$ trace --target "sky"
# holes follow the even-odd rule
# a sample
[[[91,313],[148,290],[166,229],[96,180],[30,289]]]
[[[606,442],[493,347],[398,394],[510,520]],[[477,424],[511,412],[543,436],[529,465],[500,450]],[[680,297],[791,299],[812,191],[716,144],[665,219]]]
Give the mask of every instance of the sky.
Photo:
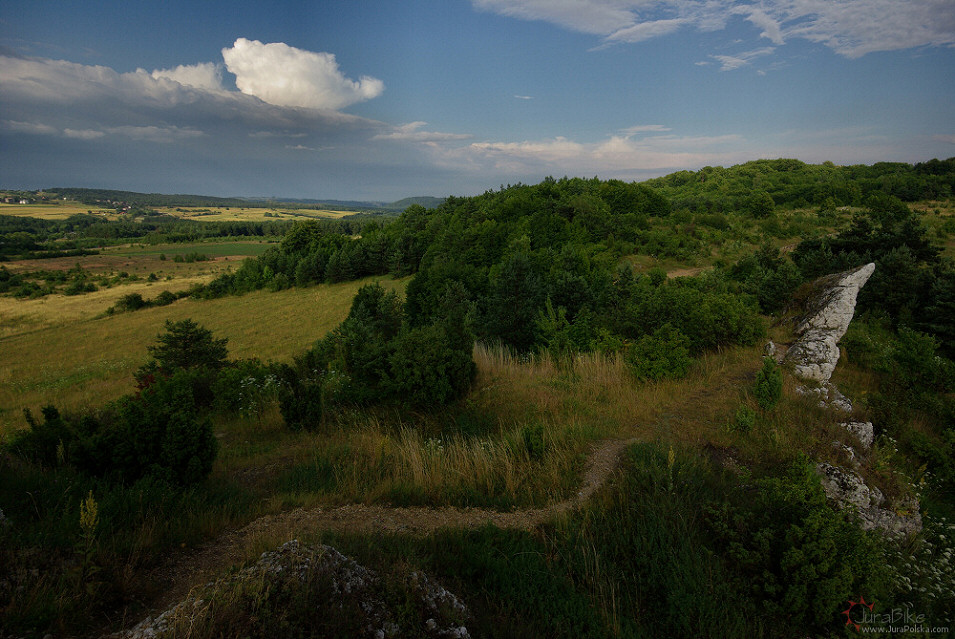
[[[536,183],[548,175],[641,180],[681,170],[783,157],[814,163],[867,164],[882,161],[916,162],[955,156],[955,0],[495,0],[189,1],[5,0],[0,4],[0,188],[36,189],[67,186],[206,195],[390,201],[416,195],[473,195],[518,182]]]

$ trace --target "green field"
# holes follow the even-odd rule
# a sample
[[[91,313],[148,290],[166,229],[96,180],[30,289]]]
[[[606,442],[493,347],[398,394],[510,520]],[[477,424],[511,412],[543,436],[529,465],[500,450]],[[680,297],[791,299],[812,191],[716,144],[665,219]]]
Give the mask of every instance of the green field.
[[[376,279],[289,290],[277,293],[262,291],[243,296],[206,301],[183,299],[169,306],[104,317],[95,316],[105,311],[104,302],[89,295],[22,301],[0,297],[0,318],[17,313],[21,305],[37,301],[26,311],[31,317],[4,325],[0,319],[0,330],[4,330],[0,358],[0,434],[25,426],[22,408],[38,409],[49,402],[68,409],[93,408],[130,391],[133,385],[132,373],[147,360],[146,348],[162,330],[165,321],[191,318],[228,340],[232,358],[257,357],[266,360],[288,360],[335,327],[346,315],[357,288]],[[381,284],[402,292],[408,280],[383,280]],[[99,311],[93,316],[81,308],[92,302]],[[63,304],[77,303],[78,309],[64,308]]]

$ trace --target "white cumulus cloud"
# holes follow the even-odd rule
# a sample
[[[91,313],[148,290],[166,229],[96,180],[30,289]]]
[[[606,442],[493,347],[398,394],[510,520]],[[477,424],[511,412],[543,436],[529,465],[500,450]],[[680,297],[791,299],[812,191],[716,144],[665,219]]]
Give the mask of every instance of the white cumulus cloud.
[[[314,52],[295,48],[283,43],[264,43],[239,37],[231,48],[223,48],[222,53],[227,70],[236,76],[236,86],[241,92],[277,106],[337,110],[352,104],[377,97],[384,89],[383,81],[364,75],[357,81],[348,79],[343,75],[333,54],[324,52]]]
[[[177,82],[182,85],[200,88],[209,91],[222,91],[222,74],[220,65],[210,62],[191,65],[179,65],[173,69],[155,70],[150,74],[153,79],[167,79]]]

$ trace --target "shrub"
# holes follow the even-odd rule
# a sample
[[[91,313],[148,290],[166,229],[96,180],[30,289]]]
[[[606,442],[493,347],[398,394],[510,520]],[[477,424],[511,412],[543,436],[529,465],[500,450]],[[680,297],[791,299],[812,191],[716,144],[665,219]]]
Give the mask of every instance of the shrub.
[[[211,420],[199,414],[198,407],[193,395],[194,377],[202,372],[180,370],[169,377],[161,378],[138,395],[124,397],[106,410],[100,418],[97,429],[83,436],[76,465],[92,475],[113,474],[127,482],[133,482],[145,476],[152,476],[176,485],[186,486],[202,481],[210,472],[217,453],[217,443],[213,434]]]
[[[156,369],[169,372],[179,369],[188,369],[205,368],[216,370],[224,366],[227,356],[227,338],[214,339],[211,332],[190,319],[175,322],[166,319],[165,325],[166,332],[157,336],[157,344],[147,347],[147,351],[154,357],[153,367],[148,372],[152,372]],[[137,373],[137,381],[141,374]]]
[[[761,370],[757,372],[754,388],[754,394],[757,402],[763,410],[772,410],[782,397],[782,375],[780,367],[772,357],[765,357],[763,360],[763,366]]]
[[[644,335],[626,351],[626,360],[634,374],[640,379],[657,380],[670,377],[678,378],[687,375],[691,362],[688,341],[684,335],[669,324],[665,324],[650,335]]]
[[[9,448],[22,457],[49,466],[69,463],[84,473],[93,476],[105,476],[130,484],[144,477],[153,477],[174,485],[185,486],[201,482],[210,472],[217,453],[217,446],[210,419],[199,414],[193,395],[194,377],[202,372],[181,370],[169,377],[161,377],[138,395],[127,395],[99,412],[82,415],[61,415],[52,405],[43,408],[43,423],[38,422],[27,413],[30,430],[14,438]]]
[[[153,304],[157,306],[163,306],[168,305],[172,303],[178,299],[176,295],[168,290],[164,290],[154,299]]]
[[[144,299],[140,293],[132,293],[121,296],[115,305],[118,311],[134,311],[146,307],[150,304]]]
[[[756,492],[737,495],[736,505],[723,504],[707,510],[708,525],[739,578],[738,587],[749,595],[756,609],[767,618],[786,620],[789,627],[811,628],[821,632],[839,620],[840,607],[850,598],[866,592],[866,598],[878,598],[888,586],[880,544],[873,534],[864,532],[846,513],[834,511],[827,505],[825,495],[809,459],[801,458],[794,462],[783,476],[758,479]]]
[[[729,425],[730,429],[737,432],[746,433],[751,431],[755,425],[757,416],[755,411],[747,405],[741,404],[737,409],[733,420]]]
[[[455,348],[445,328],[438,323],[430,326],[402,331],[393,342],[393,350],[389,357],[389,377],[388,388],[396,399],[409,404],[423,406],[445,404],[464,395],[469,389],[476,372],[470,345],[465,349]]]
[[[268,404],[278,396],[279,379],[270,366],[265,365],[255,358],[231,362],[220,370],[212,386],[212,391],[214,398],[214,408],[219,411],[239,413],[244,416],[259,416]]]
[[[280,368],[281,383],[279,387],[278,396],[280,411],[286,426],[292,430],[303,430],[310,431],[315,430],[321,425],[324,412],[325,396],[323,385],[321,378],[310,378],[302,376],[292,367],[286,365]]]

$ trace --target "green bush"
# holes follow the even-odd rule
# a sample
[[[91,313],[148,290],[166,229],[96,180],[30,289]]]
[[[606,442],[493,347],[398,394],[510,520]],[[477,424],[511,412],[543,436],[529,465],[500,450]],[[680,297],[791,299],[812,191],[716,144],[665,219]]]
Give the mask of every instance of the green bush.
[[[258,359],[245,359],[232,362],[220,369],[212,385],[212,391],[214,398],[213,406],[217,411],[238,413],[246,417],[259,416],[262,412],[278,395],[279,379],[270,366],[263,364]]]
[[[772,357],[764,357],[762,369],[757,372],[754,388],[754,394],[757,402],[763,410],[772,410],[782,397],[782,373],[780,368],[776,362]]]
[[[787,629],[800,628],[822,633],[841,621],[839,613],[846,601],[863,593],[869,599],[878,599],[890,587],[881,548],[883,541],[864,531],[845,513],[835,511],[827,505],[826,498],[810,461],[803,457],[792,464],[783,476],[758,479],[755,490],[736,495],[732,501],[707,509],[707,522],[717,545],[736,574],[736,586],[749,597],[752,607],[764,618],[784,622]]]
[[[227,362],[227,338],[215,339],[210,331],[202,327],[189,318],[177,322],[165,321],[166,332],[158,336],[156,345],[148,346],[147,351],[155,358],[138,369],[134,375],[139,390],[146,389],[159,379],[175,374],[180,371],[190,371],[190,378],[193,382],[193,397],[198,406],[205,407],[212,406],[214,399],[213,386],[218,372]]]
[[[131,293],[122,296],[115,304],[115,308],[120,311],[135,311],[149,306],[149,303],[144,299],[140,293]]]
[[[742,433],[746,433],[751,431],[755,425],[757,416],[755,411],[745,404],[741,404],[737,409],[732,422],[730,422],[729,427],[731,430]]]
[[[657,380],[670,377],[677,378],[685,376],[689,369],[691,362],[688,340],[681,332],[669,324],[664,324],[651,335],[645,335],[628,349],[625,356],[628,364],[636,377],[646,380]]]
[[[217,453],[217,444],[213,434],[211,420],[200,414],[193,396],[194,377],[202,372],[180,370],[168,377],[161,377],[137,395],[127,395],[96,413],[81,415],[61,415],[52,405],[43,408],[43,422],[38,422],[27,414],[30,430],[15,437],[9,448],[18,455],[47,466],[69,464],[88,475],[103,476],[129,484],[148,476],[179,486],[185,486],[201,482],[210,472]]]
[[[165,325],[166,332],[157,336],[157,345],[146,347],[159,369],[165,371],[173,371],[179,369],[206,368],[216,370],[226,364],[228,338],[214,339],[211,332],[190,319],[176,321],[166,320]]]
[[[217,444],[209,418],[200,414],[193,393],[196,375],[203,375],[201,371],[180,370],[168,377],[161,378],[137,395],[127,396],[108,408],[100,418],[100,428],[83,436],[77,466],[92,474],[113,474],[130,483],[144,476],[154,476],[175,485],[190,485],[202,481],[210,472],[217,453]]]
[[[389,358],[389,379],[387,387],[395,399],[411,405],[428,406],[445,404],[464,395],[469,389],[476,372],[470,347],[466,349],[455,348],[443,325],[434,324],[426,327],[404,330],[395,338]]]
[[[172,303],[178,299],[176,295],[168,290],[163,290],[165,291],[160,292],[154,300],[153,304],[157,306],[163,306],[168,305]]]

